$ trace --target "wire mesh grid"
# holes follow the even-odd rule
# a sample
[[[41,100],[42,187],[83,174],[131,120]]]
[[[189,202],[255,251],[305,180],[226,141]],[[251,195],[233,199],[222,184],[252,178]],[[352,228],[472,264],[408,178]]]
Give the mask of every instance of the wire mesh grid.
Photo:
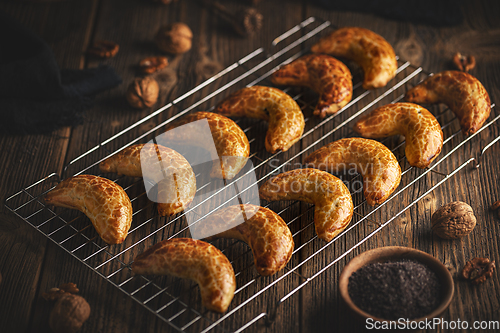
[[[213,242],[230,260],[235,270],[237,285],[234,298],[227,312],[223,314],[212,313],[202,307],[198,288],[193,282],[166,276],[156,277],[133,275],[130,269],[133,258],[155,243],[165,239],[190,236],[184,212],[169,218],[159,217],[152,202],[148,201],[142,179],[107,174],[102,176],[112,179],[123,187],[131,199],[134,211],[132,226],[124,244],[108,246],[99,237],[88,219],[81,213],[62,208],[50,208],[43,203],[42,197],[61,180],[60,175],[53,173],[7,198],[5,206],[91,269],[179,331],[192,332],[222,331],[241,332],[263,318],[272,319],[280,305],[345,257],[361,244],[385,227],[454,175],[475,161],[478,136],[488,141],[481,154],[500,138],[496,124],[500,117],[493,112],[490,120],[476,133],[468,137],[462,135],[458,122],[449,109],[437,106],[430,108],[442,126],[445,139],[442,153],[430,167],[424,170],[410,167],[404,156],[404,141],[399,138],[388,138],[381,141],[397,156],[403,171],[400,185],[389,199],[375,207],[368,206],[363,197],[359,175],[337,175],[349,186],[355,206],[353,218],[349,226],[329,243],[318,240],[314,230],[314,207],[297,201],[265,203],[261,204],[275,211],[286,221],[292,232],[295,246],[291,260],[283,270],[270,277],[259,276],[254,268],[251,250],[243,242],[232,240],[218,240]],[[161,133],[166,124],[192,111],[208,110],[237,89],[253,85],[271,85],[268,78],[278,67],[295,59],[306,53],[312,43],[332,27],[330,22],[309,18],[275,39],[269,53],[261,47],[177,99],[73,159],[66,165],[64,177],[85,173],[99,175],[98,164],[107,157],[132,144],[146,142]],[[236,177],[242,178],[249,172],[255,172],[259,185],[274,174],[299,167],[306,156],[323,145],[341,138],[353,136],[352,126],[358,117],[378,106],[402,100],[405,91],[427,77],[428,73],[408,62],[398,61],[399,66],[396,77],[384,88],[368,91],[361,87],[362,73],[354,64],[348,64],[353,73],[354,92],[352,101],[337,114],[321,119],[311,116],[318,97],[307,89],[289,88],[283,89],[294,98],[304,112],[306,126],[301,140],[286,152],[268,153],[261,139],[266,130],[265,122],[248,119],[235,120],[249,137],[253,169]],[[139,125],[153,119],[157,125],[143,133],[138,132]],[[443,170],[438,167],[452,155],[452,170]]]

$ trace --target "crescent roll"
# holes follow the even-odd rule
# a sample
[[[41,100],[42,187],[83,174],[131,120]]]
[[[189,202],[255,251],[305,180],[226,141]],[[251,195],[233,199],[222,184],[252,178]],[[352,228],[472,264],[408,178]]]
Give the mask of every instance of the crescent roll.
[[[213,155],[212,160],[216,161],[212,166],[211,177],[225,179],[231,179],[235,177],[247,163],[250,151],[250,146],[247,137],[241,128],[232,120],[222,115],[209,112],[197,112],[188,115],[168,126],[163,136],[170,142],[178,144],[183,144],[192,145],[207,149]],[[177,131],[168,131],[172,129],[202,119],[207,119],[213,141],[216,151],[210,149],[212,142],[207,142],[207,138],[195,130]]]
[[[296,169],[278,175],[270,179],[260,187],[259,192],[261,198],[268,201],[287,200],[298,200],[314,204],[315,206],[314,220],[316,233],[320,239],[328,242],[345,229],[351,220],[353,213],[353,202],[349,191],[345,185],[341,180],[327,172],[314,169]]]
[[[384,202],[394,190],[398,187],[401,177],[401,170],[398,162],[395,156],[389,149],[379,142],[373,140],[361,138],[345,138],[331,143],[315,151],[305,159],[305,165],[327,171],[342,172],[348,169],[353,169],[363,177],[363,187],[364,195],[368,203],[373,206]]]
[[[112,172],[122,175],[134,177],[144,177],[158,184],[157,208],[160,216],[170,216],[178,213],[184,210],[192,201],[196,192],[196,177],[188,161],[180,154],[174,150],[160,145],[148,143],[149,144],[139,144],[128,147],[103,161],[99,165],[100,170],[105,173]]]
[[[440,103],[446,104],[459,120],[462,130],[465,135],[469,135],[474,133],[480,129],[489,116],[491,111],[491,104],[489,96],[486,90],[479,80],[467,73],[459,71],[445,71],[429,77],[423,82],[409,90],[405,96],[405,100],[409,102],[429,104]]]
[[[210,216],[196,224],[201,228],[214,228],[218,230],[223,230],[225,225],[238,225],[209,238],[209,240],[220,238],[233,238],[243,241],[249,245],[252,251],[256,268],[259,274],[263,276],[273,275],[279,271],[287,264],[291,257],[294,247],[293,237],[287,225],[280,216],[273,211],[264,207],[248,204],[227,207],[213,213]],[[239,224],[237,220],[244,216],[244,222]]]
[[[109,244],[119,244],[124,241],[130,228],[133,214],[131,202],[128,196],[121,186],[110,180],[96,176],[90,175],[79,175],[67,179],[58,184],[56,187],[45,195],[44,200],[47,205],[53,205],[78,210],[84,213],[91,221],[97,232],[104,241]]]
[[[225,312],[230,304],[233,297],[236,286],[235,274],[230,262],[222,252],[212,245],[203,241],[189,238],[173,238],[175,239],[165,240],[158,243],[136,257],[131,267],[132,271],[136,274],[147,275],[171,275],[177,277],[190,279],[196,282],[199,286],[203,304],[207,309],[218,312]]]
[[[327,115],[336,113],[352,99],[353,89],[351,72],[342,62],[328,55],[323,55],[314,54],[304,56],[282,67],[271,76],[271,80],[274,84],[281,85],[286,85],[305,86],[311,88],[320,95],[318,103],[315,108],[314,114],[323,118]]]
[[[324,53],[332,55],[336,57],[341,57],[352,60],[362,67],[364,74],[363,88],[368,89],[373,89],[383,87],[396,75],[397,65],[397,61],[395,53],[391,45],[381,36],[370,30],[358,27],[345,27],[335,31],[328,35],[320,39],[321,40],[310,48],[313,53]]]
[[[406,144],[405,151],[407,159],[410,165],[421,168],[426,168],[438,155],[441,151],[443,144],[443,134],[440,125],[434,116],[426,109],[418,105],[411,103],[393,103],[378,108],[366,116],[360,119],[354,126],[354,130],[362,136],[366,138],[382,138],[399,134],[405,136]]]
[[[231,95],[217,106],[214,112],[227,116],[245,117],[261,119],[269,122],[269,126],[266,134],[265,143],[266,150],[271,153],[275,153],[279,151],[286,151],[301,138],[305,125],[303,114],[297,103],[286,93],[276,88],[261,86],[252,86],[239,90]]]

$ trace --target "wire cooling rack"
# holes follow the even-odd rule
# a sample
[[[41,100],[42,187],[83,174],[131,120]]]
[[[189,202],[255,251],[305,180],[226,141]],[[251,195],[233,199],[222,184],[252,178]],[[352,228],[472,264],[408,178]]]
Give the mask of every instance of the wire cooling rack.
[[[231,93],[245,86],[271,84],[268,78],[278,67],[307,53],[311,45],[332,28],[332,23],[311,17],[275,39],[270,49],[259,48],[173,101],[73,159],[66,166],[63,175],[51,174],[7,198],[6,207],[88,267],[177,330],[183,332],[239,332],[254,327],[256,322],[265,318],[271,323],[279,309],[285,307],[287,299],[293,303],[295,294],[314,280],[321,279],[322,274],[449,179],[469,166],[479,166],[479,159],[485,151],[500,139],[495,109],[485,125],[476,134],[466,137],[461,133],[458,121],[448,109],[436,106],[430,108],[442,126],[445,138],[442,152],[430,167],[423,170],[409,166],[404,156],[404,141],[398,138],[388,138],[381,141],[395,153],[403,170],[401,184],[387,201],[375,207],[368,206],[362,195],[360,177],[355,175],[338,175],[349,185],[355,206],[355,213],[349,226],[329,244],[318,239],[314,231],[313,206],[296,201],[261,203],[280,214],[291,229],[295,243],[292,259],[283,270],[270,277],[260,277],[254,269],[252,253],[246,245],[234,240],[218,240],[212,243],[222,250],[232,263],[236,274],[237,287],[234,298],[227,312],[223,314],[212,313],[202,307],[198,287],[191,281],[168,277],[134,276],[129,268],[133,258],[155,243],[172,237],[190,237],[184,213],[168,218],[162,218],[157,215],[154,204],[149,202],[141,179],[103,174],[122,186],[131,199],[134,211],[132,227],[124,244],[109,246],[100,239],[88,219],[77,211],[45,206],[41,198],[63,178],[79,174],[99,174],[98,163],[131,144],[147,142],[161,133],[166,124],[192,111],[208,110]],[[397,75],[386,87],[370,91],[361,88],[362,73],[355,65],[347,63],[353,73],[354,92],[352,101],[336,114],[323,119],[311,116],[318,97],[307,89],[289,88],[283,89],[294,98],[304,112],[306,125],[303,137],[289,151],[270,154],[264,149],[263,138],[267,125],[263,122],[250,119],[237,119],[238,123],[247,135],[251,145],[251,158],[259,186],[273,174],[299,167],[306,156],[323,145],[341,138],[353,136],[352,126],[359,116],[381,105],[402,100],[405,91],[427,77],[429,73],[404,61],[398,60]],[[157,125],[143,133],[138,133],[143,123],[153,121]],[[483,149],[477,148],[487,142]]]

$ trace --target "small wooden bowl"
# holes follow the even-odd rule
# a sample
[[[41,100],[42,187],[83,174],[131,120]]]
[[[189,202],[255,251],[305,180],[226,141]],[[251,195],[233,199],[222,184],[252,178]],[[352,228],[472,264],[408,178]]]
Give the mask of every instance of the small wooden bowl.
[[[451,275],[447,268],[438,260],[427,253],[412,248],[395,246],[377,248],[360,254],[351,260],[343,269],[339,279],[339,287],[340,293],[344,301],[347,305],[359,319],[365,320],[371,318],[375,321],[391,321],[387,319],[378,318],[365,312],[356,306],[351,299],[348,292],[348,283],[351,275],[360,268],[368,264],[377,262],[396,261],[404,259],[414,260],[422,263],[428,266],[431,270],[435,272],[441,283],[442,289],[442,301],[435,310],[424,317],[410,320],[415,322],[430,320],[442,314],[449,305],[452,299],[454,291],[454,283]]]

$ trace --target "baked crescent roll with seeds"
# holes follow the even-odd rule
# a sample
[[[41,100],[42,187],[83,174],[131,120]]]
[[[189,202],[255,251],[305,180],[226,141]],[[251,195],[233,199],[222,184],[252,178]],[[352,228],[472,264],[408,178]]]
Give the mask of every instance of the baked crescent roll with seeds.
[[[131,266],[132,271],[136,274],[147,275],[171,275],[177,277],[190,279],[196,282],[199,286],[203,305],[210,310],[222,313],[226,311],[232,300],[236,286],[235,274],[230,262],[222,252],[212,245],[203,241],[189,238],[173,238],[175,239],[166,240],[159,242],[141,254],[137,256]]]
[[[314,204],[315,206],[314,219],[316,233],[320,239],[328,242],[345,229],[351,220],[353,213],[353,203],[349,190],[341,180],[327,172],[309,168],[307,169],[296,169],[283,173],[271,178],[259,188],[260,198],[268,201],[287,200],[298,200]]]
[[[222,115],[209,112],[197,112],[188,115],[168,126],[162,137],[168,141],[177,144],[193,145],[199,147],[207,149],[213,155],[211,159],[215,161],[212,167],[210,177],[225,179],[231,179],[235,177],[247,163],[250,151],[250,146],[247,137],[241,128],[232,120]],[[197,121],[203,119],[207,119],[216,151],[210,149],[212,142],[207,142],[207,138],[200,132],[195,130],[175,131],[168,131],[174,128]]]
[[[279,151],[286,151],[301,138],[304,130],[305,123],[302,111],[296,102],[286,93],[276,88],[261,86],[252,86],[240,90],[232,94],[215,108],[214,112],[227,116],[256,118],[264,120],[269,122],[269,126],[266,134],[265,143],[266,150],[271,153],[275,153]]]
[[[432,114],[426,109],[416,104],[410,103],[394,103],[379,107],[369,114],[358,121],[354,126],[354,130],[362,136],[366,138],[383,138],[399,134],[405,136],[406,144],[405,151],[407,159],[410,165],[420,168],[426,168],[438,155],[441,151],[443,144],[443,135],[440,124]]]
[[[442,103],[446,104],[455,115],[459,119],[462,131],[466,135],[471,135],[480,129],[489,116],[491,111],[491,104],[489,96],[486,90],[479,80],[467,73],[459,71],[445,71],[429,77],[421,83],[408,91],[405,96],[405,100],[409,102],[429,104]]]
[[[264,207],[248,204],[226,207],[213,213],[205,219],[191,226],[191,228],[198,226],[199,228],[210,229],[223,230],[225,225],[238,225],[228,230],[222,232],[206,239],[209,240],[220,238],[233,238],[243,241],[249,245],[252,251],[256,268],[259,274],[263,276],[273,275],[279,271],[287,264],[291,257],[294,247],[294,243],[292,235],[287,225],[280,216],[273,211]],[[238,224],[238,219],[244,219],[244,223]]]
[[[78,210],[84,213],[91,221],[97,232],[104,241],[109,244],[119,244],[124,241],[130,228],[133,214],[131,202],[128,196],[121,186],[110,180],[96,176],[90,175],[79,175],[67,179],[58,184],[56,187],[45,195],[44,200],[46,204]]]
[[[196,192],[196,177],[188,161],[180,154],[174,150],[157,144],[147,143],[149,144],[139,144],[133,145],[110,157],[100,163],[99,166],[101,172],[107,173],[111,172],[132,177],[144,177],[148,179],[158,186],[157,207],[160,216],[170,216],[178,213],[184,210],[192,201]]]
[[[364,195],[368,203],[373,206],[384,202],[394,190],[398,187],[401,177],[401,170],[398,162],[395,156],[389,149],[379,142],[373,140],[361,138],[345,138],[331,143],[315,151],[305,159],[306,166],[313,167],[322,170],[334,172],[343,172],[348,169],[353,169],[363,177],[363,189]]]
[[[281,85],[305,86],[311,88],[320,95],[318,103],[315,108],[314,114],[323,118],[327,115],[336,113],[352,99],[353,89],[351,72],[342,62],[330,56],[326,55],[313,54],[304,56],[282,67],[271,76],[271,80],[274,84]]]
[[[352,60],[362,67],[364,74],[363,88],[368,89],[373,89],[385,86],[391,79],[395,77],[397,68],[397,60],[392,46],[381,36],[370,30],[358,27],[345,27],[335,31],[328,35],[320,39],[321,40],[310,48],[313,53],[323,53]]]

